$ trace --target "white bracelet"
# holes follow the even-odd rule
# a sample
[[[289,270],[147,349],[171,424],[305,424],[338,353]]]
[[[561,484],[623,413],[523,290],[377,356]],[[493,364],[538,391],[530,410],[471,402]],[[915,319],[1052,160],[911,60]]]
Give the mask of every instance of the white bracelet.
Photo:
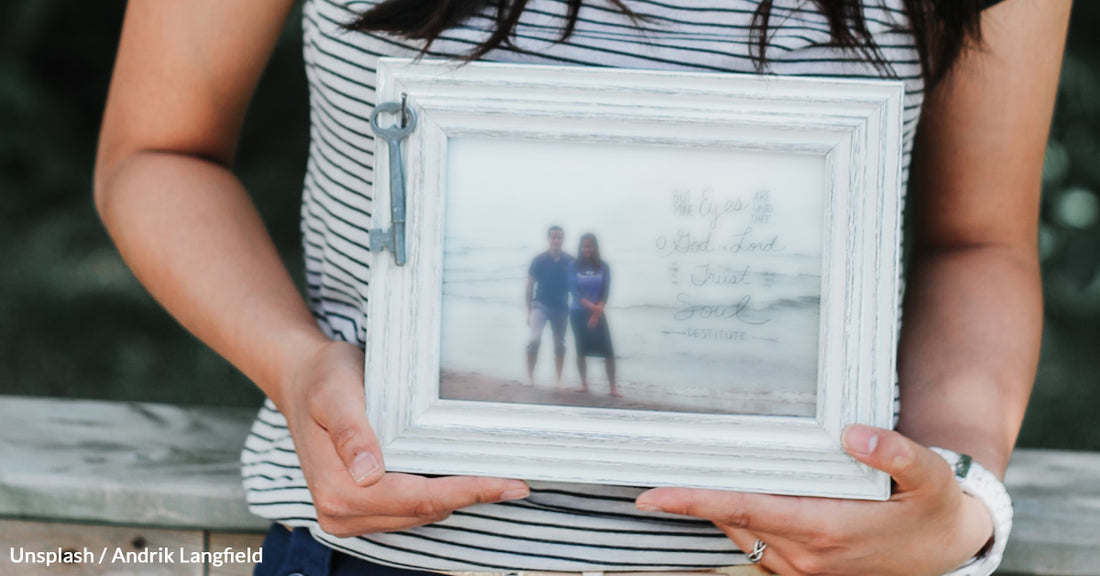
[[[964,493],[973,496],[982,502],[991,514],[994,529],[992,545],[984,555],[974,557],[964,565],[944,576],[989,576],[996,570],[1002,560],[1012,526],[1013,510],[1011,499],[1003,483],[993,474],[966,455],[961,455],[953,451],[937,447],[930,448],[945,459],[954,471],[956,479]]]

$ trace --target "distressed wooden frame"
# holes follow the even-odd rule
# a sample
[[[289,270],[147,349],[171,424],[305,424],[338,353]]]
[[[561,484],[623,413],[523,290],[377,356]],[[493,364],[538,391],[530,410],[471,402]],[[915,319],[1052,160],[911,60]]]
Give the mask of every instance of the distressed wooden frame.
[[[407,98],[420,122],[405,144],[408,205],[408,265],[397,267],[388,251],[374,254],[371,264],[365,379],[367,412],[390,470],[645,486],[675,485],[774,493],[881,500],[889,497],[890,478],[847,457],[839,444],[843,428],[852,422],[892,428],[894,416],[900,261],[900,173],[903,83],[894,82],[480,63],[459,66],[452,62],[385,58],[378,63],[378,102]],[[824,155],[827,165],[816,417],[698,414],[439,399],[439,371],[444,199],[448,138],[469,136],[550,139],[559,141],[655,143],[750,150],[794,151]],[[389,215],[387,147],[376,138],[374,215]]]

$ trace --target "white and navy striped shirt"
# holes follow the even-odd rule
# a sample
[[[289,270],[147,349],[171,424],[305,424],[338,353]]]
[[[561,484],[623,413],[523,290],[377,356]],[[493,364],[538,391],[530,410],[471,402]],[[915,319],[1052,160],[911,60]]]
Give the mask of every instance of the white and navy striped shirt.
[[[242,454],[244,485],[252,512],[289,525],[310,527],[315,537],[336,549],[379,563],[430,570],[492,570],[515,569],[555,571],[685,569],[740,564],[746,561],[730,540],[707,521],[642,514],[632,504],[643,488],[533,482],[529,499],[460,509],[445,521],[400,532],[339,539],[321,532],[284,418],[269,400],[260,411]],[[368,222],[372,207],[373,145],[368,119],[375,101],[375,61],[380,56],[414,56],[420,44],[388,35],[347,32],[339,27],[376,2],[347,0],[306,0],[303,18],[305,59],[310,88],[311,142],[302,206],[302,224],[310,305],[321,327],[330,337],[364,345],[369,284]],[[566,0],[531,0],[517,28],[516,49],[498,48],[482,59],[489,61],[752,73],[750,22],[757,2],[745,0],[624,0],[627,6],[648,18],[639,27],[605,0],[585,2],[572,38],[557,44],[567,5]],[[769,72],[782,75],[881,78],[886,74],[854,53],[832,47],[828,22],[809,0],[776,0],[770,21]],[[894,72],[905,84],[903,179],[907,179],[910,156],[924,92],[918,57],[900,0],[871,0],[865,10],[866,23]],[[495,21],[478,16],[447,32],[432,47],[429,56],[444,57],[467,52],[485,38]]]

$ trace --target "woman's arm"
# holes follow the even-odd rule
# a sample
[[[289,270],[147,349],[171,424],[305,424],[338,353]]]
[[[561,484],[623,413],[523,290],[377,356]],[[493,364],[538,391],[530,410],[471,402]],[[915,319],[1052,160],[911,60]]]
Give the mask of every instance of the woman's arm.
[[[860,426],[849,427],[844,436],[845,449],[856,459],[891,474],[897,487],[888,503],[862,502],[663,488],[647,492],[637,499],[639,508],[710,518],[745,551],[759,538],[768,544],[762,563],[780,574],[816,574],[939,575],[954,569],[977,552],[992,534],[992,519],[979,501],[962,493],[945,461],[924,446],[936,445],[969,454],[996,474],[1003,474],[1018,432],[1036,368],[1041,324],[1041,299],[1036,241],[1042,163],[1055,96],[1071,1],[1007,0],[983,13],[984,49],[968,52],[956,65],[950,78],[927,95],[915,153],[913,207],[917,214],[915,260],[907,294],[899,366],[902,389],[901,433]]]
[[[602,312],[609,298],[610,286],[611,281],[609,265],[605,262],[602,266],[603,281],[601,288],[600,299],[598,303],[601,312]]]
[[[602,263],[600,268],[602,278],[600,294],[597,302],[593,302],[586,299],[582,300],[582,304],[592,312],[591,322],[595,322],[604,312],[605,306],[609,295],[610,279],[609,267],[606,263]]]
[[[609,285],[610,279],[608,266],[605,263],[601,265],[601,273],[603,277],[600,296],[597,302],[580,297],[579,292],[576,270],[574,270],[569,274],[570,290],[578,301],[596,317],[602,314],[609,290]]]
[[[190,0],[186,2],[129,1],[101,133],[95,173],[95,201],[105,225],[136,276],[176,319],[252,379],[286,416],[323,529],[341,535],[402,528],[440,519],[458,507],[526,492],[522,482],[471,478],[434,479],[385,473],[378,444],[364,416],[362,352],[354,345],[329,341],[320,330],[287,273],[251,201],[231,169],[247,106],[294,0]]]
[[[282,406],[283,396],[280,383],[300,351],[317,349],[325,341],[285,270],[252,203],[230,168],[248,103],[292,5],[292,0],[235,2],[232,10],[215,1],[177,2],[137,1],[129,3],[101,130],[95,175],[95,201],[102,219],[126,261],[148,290],[189,330],[228,359]]]
[[[986,11],[983,23],[986,50],[967,52],[957,64],[951,78],[927,96],[915,150],[913,199],[916,244],[907,292],[899,364],[902,387],[900,431],[922,444],[941,446],[969,454],[997,475],[1003,475],[1018,433],[1036,372],[1041,338],[1042,304],[1037,239],[1042,165],[1053,111],[1070,8],[1070,1],[1009,0]]]

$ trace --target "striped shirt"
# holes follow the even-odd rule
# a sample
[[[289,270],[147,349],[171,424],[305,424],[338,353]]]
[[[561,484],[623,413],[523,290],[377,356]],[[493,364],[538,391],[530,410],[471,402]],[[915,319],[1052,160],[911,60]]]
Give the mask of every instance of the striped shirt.
[[[520,501],[479,505],[456,511],[448,520],[405,531],[339,539],[321,532],[284,418],[269,400],[261,409],[242,452],[244,486],[252,513],[290,525],[309,527],[317,539],[338,550],[379,563],[428,570],[543,570],[550,571],[687,569],[745,563],[745,557],[724,534],[707,521],[641,513],[632,504],[643,488],[531,482],[531,497]],[[310,89],[311,143],[301,211],[309,302],[318,323],[329,337],[364,345],[370,276],[368,230],[373,190],[373,139],[367,122],[375,99],[377,57],[414,55],[421,44],[390,35],[347,32],[339,28],[378,0],[306,0],[303,17],[304,55]],[[584,3],[574,35],[565,42],[556,43],[567,7],[566,0],[531,0],[517,27],[516,47],[496,49],[482,59],[487,61],[750,73],[755,71],[750,54],[750,22],[757,3],[744,0],[624,0],[628,7],[648,18],[637,25],[604,0]],[[881,78],[887,74],[853,53],[832,47],[828,22],[808,0],[775,0],[771,20],[768,73],[799,76]],[[903,181],[907,180],[910,154],[924,94],[918,57],[901,0],[874,0],[865,9],[866,24],[897,77],[905,82]],[[482,41],[494,24],[488,12],[446,32],[432,47],[429,56],[446,57],[464,53]]]

